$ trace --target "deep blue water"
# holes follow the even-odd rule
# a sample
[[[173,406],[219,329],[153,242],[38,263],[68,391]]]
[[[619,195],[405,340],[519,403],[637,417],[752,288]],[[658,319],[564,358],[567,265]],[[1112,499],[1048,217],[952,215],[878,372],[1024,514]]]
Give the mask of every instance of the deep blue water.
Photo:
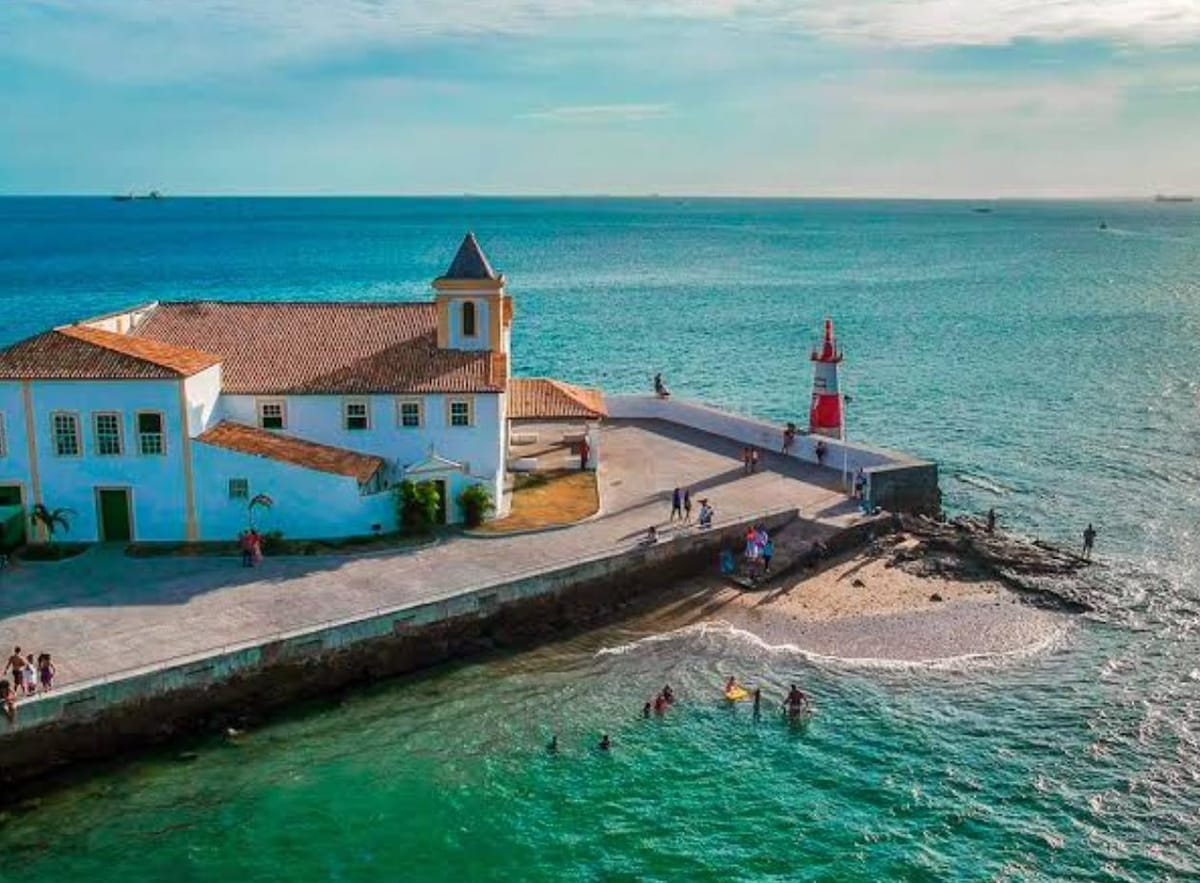
[[[0,841],[26,848],[52,811],[71,823],[68,840],[27,853],[31,879],[148,878],[170,866],[206,880],[230,871],[215,844],[232,837],[265,879],[278,864],[298,879],[372,879],[415,853],[435,877],[629,878],[1026,879],[1196,879],[1200,865],[1200,305],[1200,203],[998,201],[986,215],[964,202],[516,199],[185,199],[124,204],[98,199],[0,199],[0,343],[55,325],[150,299],[424,299],[467,229],[474,230],[515,297],[514,370],[639,391],[661,370],[677,394],[781,420],[804,418],[811,380],[807,355],[825,315],[833,316],[844,351],[850,435],[938,459],[949,509],[997,508],[1004,524],[1071,542],[1088,520],[1098,525],[1107,605],[1055,651],[995,671],[849,674],[714,638],[684,641],[661,659],[593,657],[591,644],[463,670],[422,685],[391,685],[349,707],[273,728],[240,756],[214,747],[191,770],[152,761],[61,795],[45,809],[0,828]],[[779,685],[800,671],[832,710],[803,734],[754,731],[703,710],[654,741],[604,767],[581,755],[565,772],[509,745],[539,739],[538,712],[570,693],[571,713],[557,725],[580,745],[634,695],[654,665],[698,689],[732,660]],[[471,709],[498,692],[501,710],[479,721]],[[794,795],[768,785],[776,776],[817,789]],[[351,732],[369,739],[371,763],[354,754]],[[801,849],[807,865],[778,859]]]

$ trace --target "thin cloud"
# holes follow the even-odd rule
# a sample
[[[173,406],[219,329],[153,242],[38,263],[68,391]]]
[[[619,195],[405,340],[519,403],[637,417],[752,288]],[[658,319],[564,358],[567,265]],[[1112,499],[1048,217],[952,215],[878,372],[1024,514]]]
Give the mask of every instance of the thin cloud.
[[[625,104],[583,105],[564,106],[533,111],[518,115],[518,119],[530,119],[574,123],[631,122],[662,118],[671,115],[671,106],[663,104],[627,103]]]

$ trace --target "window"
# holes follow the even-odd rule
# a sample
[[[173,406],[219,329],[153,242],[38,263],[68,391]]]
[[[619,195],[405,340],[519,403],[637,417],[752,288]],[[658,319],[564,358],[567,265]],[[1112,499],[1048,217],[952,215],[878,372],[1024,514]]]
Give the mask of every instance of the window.
[[[276,400],[258,402],[259,426],[264,429],[271,430],[281,430],[285,428],[286,424],[284,402]]]
[[[77,415],[72,413],[59,412],[52,414],[53,439],[56,456],[80,456],[79,424]]]
[[[472,425],[471,401],[467,400],[451,400],[449,404],[449,425],[453,427],[468,427]]]
[[[230,500],[245,500],[249,498],[249,490],[248,479],[242,478],[231,478],[228,482],[228,495]]]
[[[475,337],[477,332],[476,325],[476,307],[475,302],[467,301],[462,304],[462,334],[466,337]]]
[[[118,413],[106,412],[93,414],[93,422],[95,453],[99,456],[119,456],[123,453],[122,448],[121,417]]]
[[[423,422],[423,409],[421,401],[417,400],[400,401],[398,406],[399,420],[399,425],[403,428],[420,428]]]
[[[345,429],[350,431],[365,430],[369,429],[369,408],[367,400],[349,400],[343,404],[343,424]]]
[[[163,424],[163,415],[158,412],[138,412],[137,417],[137,424],[139,451],[143,455],[161,455],[165,453],[165,448]]]

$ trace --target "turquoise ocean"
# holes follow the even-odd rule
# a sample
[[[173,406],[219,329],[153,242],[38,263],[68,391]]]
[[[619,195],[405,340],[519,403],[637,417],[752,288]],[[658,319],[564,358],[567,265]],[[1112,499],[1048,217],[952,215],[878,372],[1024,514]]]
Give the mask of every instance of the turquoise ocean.
[[[514,371],[638,391],[660,370],[677,394],[777,420],[804,419],[810,386],[809,349],[828,314],[844,347],[849,436],[926,455],[940,462],[948,511],[996,509],[1006,527],[1072,544],[1087,521],[1097,525],[1100,568],[1090,577],[1103,601],[1053,645],[1015,659],[958,661],[935,667],[820,660],[719,627],[655,636],[623,623],[525,653],[487,659],[334,697],[235,739],[214,738],[85,773],[0,816],[0,881],[708,880],[1200,880],[1200,203],[590,199],[169,199],[157,202],[0,198],[0,344],[68,321],[154,299],[424,299],[467,229],[474,230],[515,297]],[[778,695],[795,679],[817,696],[818,715],[800,728],[713,702],[719,680],[732,671]],[[667,680],[683,700],[665,720],[641,721],[640,703]],[[592,750],[602,731],[616,743],[609,756]],[[562,741],[557,757],[542,750],[552,732]]]

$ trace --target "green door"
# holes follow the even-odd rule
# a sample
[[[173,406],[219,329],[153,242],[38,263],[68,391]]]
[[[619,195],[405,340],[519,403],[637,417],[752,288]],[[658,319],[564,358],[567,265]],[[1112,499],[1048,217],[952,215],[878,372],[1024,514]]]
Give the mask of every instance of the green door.
[[[101,539],[105,541],[130,541],[131,531],[128,489],[103,489],[98,491],[101,520]]]
[[[444,480],[435,480],[434,485],[436,489],[438,497],[437,524],[447,524],[447,482]]]

